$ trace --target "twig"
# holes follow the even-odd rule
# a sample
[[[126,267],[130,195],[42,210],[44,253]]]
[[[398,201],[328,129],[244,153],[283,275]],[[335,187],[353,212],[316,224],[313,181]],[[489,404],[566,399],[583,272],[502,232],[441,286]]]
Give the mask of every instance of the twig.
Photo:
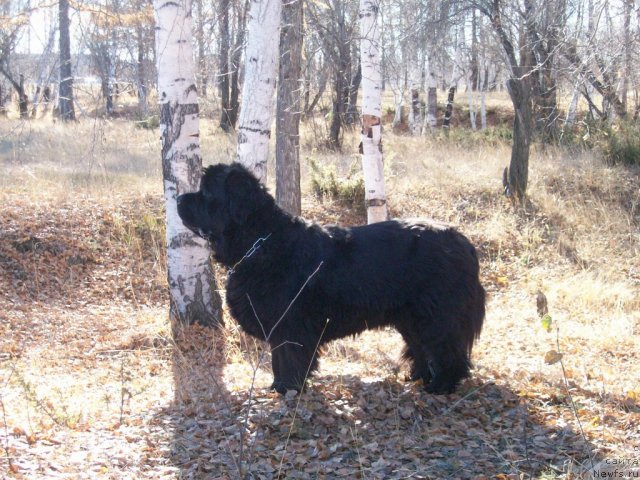
[[[442,412],[441,415],[446,415],[452,411],[459,404],[474,394],[478,392],[487,386],[492,385],[495,383],[491,381],[484,384],[477,388],[473,389],[466,394],[455,402],[449,407]]]
[[[13,467],[12,460],[9,449],[9,439],[8,424],[6,416],[6,412],[4,404],[3,399],[2,393],[0,391],[0,407],[2,408],[3,424],[4,429],[5,433],[4,451],[6,456],[9,468],[9,471],[11,471]],[[12,369],[7,378],[7,380],[3,386],[3,390],[8,385],[9,381],[15,370],[15,365],[13,365]]]
[[[310,281],[317,273],[325,261],[321,261],[312,273],[308,276],[292,300],[267,334],[263,325],[248,293],[247,298],[257,321],[265,337],[265,341],[268,342],[272,334],[284,318]],[[260,355],[256,364],[253,369],[253,374],[247,404],[247,412],[244,420],[244,424],[240,432],[240,449],[238,461],[239,468],[241,469],[242,465],[242,461],[244,454],[244,437],[245,429],[248,429],[249,414],[253,400],[253,395],[258,368],[262,363],[266,354],[264,349]],[[310,370],[311,364],[310,364],[305,375],[304,381],[306,381]],[[314,357],[319,345],[322,334],[314,352]],[[285,444],[285,451],[289,438],[291,430]],[[296,413],[299,403],[299,398],[296,407]],[[244,473],[240,469],[241,478]],[[281,461],[281,467],[284,456],[284,452]],[[324,334],[324,328],[322,333]]]
[[[272,334],[280,323],[281,323],[284,318],[297,299],[301,294],[304,289],[309,282],[317,273],[325,261],[321,261],[316,268],[308,277],[293,299],[289,304],[283,313],[278,320],[274,325],[270,331],[266,339],[268,341]]]
[[[303,391],[299,392],[291,423],[284,446],[278,470],[278,478],[282,478],[281,477],[284,459],[290,438],[292,433],[300,403],[302,396],[302,392]],[[309,364],[302,383],[304,385],[307,379],[311,369],[311,366],[318,350],[322,339],[329,323],[329,319],[327,319],[324,326],[313,353],[311,360]],[[318,270],[320,267],[318,265]]]
[[[526,405],[523,405],[523,415],[524,419],[523,424],[523,440],[525,452],[525,457],[527,464],[529,468],[529,479],[533,479],[533,468],[530,457],[529,453],[528,442],[528,431],[527,427],[528,419],[528,410]]]
[[[2,397],[2,394],[0,394],[0,406],[2,409],[3,421],[3,425],[5,432],[4,452],[9,466],[9,471],[13,470],[12,458],[10,454],[9,447],[9,439],[8,426],[6,416],[6,412],[4,404]]]
[[[565,367],[562,358],[560,358],[560,365],[561,365],[564,382],[566,393],[569,398],[573,414],[578,424],[581,435],[586,445],[589,446],[589,442],[588,441],[580,420],[575,403],[569,389],[569,385]],[[559,337],[559,327],[556,327],[556,339],[557,351],[560,352]],[[589,459],[592,470],[596,470],[591,455],[589,455]]]

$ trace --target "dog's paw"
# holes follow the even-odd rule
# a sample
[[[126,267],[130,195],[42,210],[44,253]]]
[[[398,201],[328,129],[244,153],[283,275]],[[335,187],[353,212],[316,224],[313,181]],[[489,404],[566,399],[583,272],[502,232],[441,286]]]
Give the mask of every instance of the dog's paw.
[[[427,393],[439,395],[442,394],[450,394],[455,392],[457,385],[450,382],[439,381],[435,379],[430,382],[425,384],[425,389]]]
[[[284,382],[278,381],[274,381],[272,385],[271,384],[271,389],[284,396],[288,397],[296,395],[302,391],[302,387],[295,385],[290,385]]]

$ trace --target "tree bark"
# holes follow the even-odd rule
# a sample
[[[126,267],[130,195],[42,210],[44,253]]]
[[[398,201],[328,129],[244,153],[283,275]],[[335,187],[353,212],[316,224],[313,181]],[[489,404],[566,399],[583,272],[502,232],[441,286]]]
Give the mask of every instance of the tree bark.
[[[146,51],[144,33],[142,26],[138,25],[137,30],[137,72],[138,94],[138,106],[141,114],[147,116],[149,111],[147,97],[147,88],[145,64],[146,55]]]
[[[427,95],[426,108],[424,121],[423,134],[426,133],[427,128],[432,132],[437,126],[437,80],[433,72],[430,59],[427,57],[425,68],[425,77],[426,75],[425,83]]]
[[[71,121],[75,120],[75,114],[73,98],[73,80],[71,64],[70,42],[69,21],[69,0],[59,0],[59,40],[60,62],[59,102],[59,110],[60,118],[64,121]]]
[[[378,17],[380,6],[379,0],[360,0],[361,52],[363,99],[362,114],[362,133],[361,137],[363,170],[365,189],[365,199],[369,224],[386,220],[387,212],[382,151],[381,109],[381,98],[382,84],[380,50],[380,30],[378,24]]]
[[[526,80],[511,78],[508,83],[508,89],[515,111],[513,129],[513,143],[510,163],[507,172],[508,185],[504,185],[506,189],[505,193],[512,195],[520,202],[524,200],[528,183],[528,170],[531,136],[533,123],[532,108],[530,96],[530,87],[526,84]]]
[[[349,75],[351,67],[351,63],[350,44],[345,32],[342,30],[338,45],[338,61],[335,67],[334,88],[334,93],[331,122],[329,132],[329,146],[336,149],[341,149],[341,131],[345,121],[345,115],[349,97]]]
[[[278,205],[286,211],[293,215],[301,215],[301,207],[299,144],[299,127],[301,112],[301,99],[302,83],[301,72],[302,50],[303,7],[302,0],[286,0],[282,7],[282,24],[280,36],[280,62],[277,98],[276,131],[276,199]]]
[[[262,183],[266,183],[267,175],[267,165],[273,108],[273,100],[278,72],[278,52],[279,40],[278,29],[280,24],[282,0],[252,0],[249,12],[247,44],[245,54],[245,78],[242,91],[242,103],[238,127],[237,160],[253,172]]]
[[[230,60],[231,77],[230,94],[228,117],[228,123],[231,128],[235,129],[238,117],[240,105],[239,101],[240,91],[240,65],[242,57],[246,28],[246,17],[248,6],[245,2],[244,7],[236,6],[238,10],[237,16],[236,35],[235,43]]]
[[[443,122],[442,127],[446,135],[450,134],[449,133],[450,125],[453,111],[454,99],[455,99],[456,87],[455,85],[450,85],[448,92],[447,100]]]
[[[223,131],[229,132],[235,128],[235,121],[232,123],[230,115],[230,68],[229,55],[230,45],[229,16],[230,0],[220,0],[219,25],[219,84],[218,84],[221,101],[221,113],[220,126]]]
[[[530,78],[531,72],[526,53],[522,56],[520,65],[517,60],[514,45],[502,22],[501,5],[501,0],[493,0],[487,9],[482,12],[489,17],[492,26],[498,37],[507,59],[510,75],[507,85],[514,109],[514,119],[512,153],[509,167],[504,169],[503,180],[505,193],[521,203],[524,202],[528,180],[528,166],[530,150],[531,133],[534,127],[532,111]],[[520,48],[526,48],[526,37],[522,34]],[[525,0],[525,10],[530,9],[530,0]]]
[[[165,203],[166,203],[168,280],[171,300],[171,317],[183,323],[199,323],[210,327],[222,324],[221,303],[209,257],[209,251],[206,241],[195,235],[183,225],[177,213],[176,197],[180,194],[197,190],[202,170],[199,140],[198,100],[195,82],[195,73],[192,55],[191,0],[153,0],[156,19],[156,42],[158,81],[158,95],[160,106],[160,124]]]

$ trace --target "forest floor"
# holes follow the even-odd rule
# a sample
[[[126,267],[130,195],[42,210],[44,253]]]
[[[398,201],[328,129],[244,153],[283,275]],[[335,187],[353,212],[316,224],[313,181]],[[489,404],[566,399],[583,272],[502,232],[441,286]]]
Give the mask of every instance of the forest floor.
[[[230,315],[220,332],[194,327],[172,329],[169,323],[165,277],[163,207],[156,131],[134,130],[126,122],[80,123],[72,132],[59,125],[31,126],[8,121],[0,127],[0,364],[0,478],[216,478],[508,479],[531,478],[591,478],[593,472],[640,466],[640,171],[602,165],[594,154],[535,148],[531,162],[530,204],[517,209],[501,194],[501,170],[508,160],[508,144],[471,144],[390,135],[384,140],[389,199],[393,216],[433,218],[453,224],[471,238],[480,251],[482,281],[489,293],[486,326],[473,352],[474,373],[453,395],[427,395],[418,384],[405,381],[406,366],[400,361],[401,337],[389,329],[337,341],[328,346],[309,388],[299,397],[282,397],[268,390],[271,379],[269,355],[259,344],[239,333]],[[338,179],[346,177],[358,155],[309,150],[303,143],[304,216],[322,223],[362,224],[365,212],[338,199],[318,199],[310,190],[310,162],[337,165]],[[203,136],[206,164],[229,157],[233,146],[205,123]],[[538,291],[546,294],[551,324],[542,322],[536,308]],[[218,271],[222,290],[225,271]]]

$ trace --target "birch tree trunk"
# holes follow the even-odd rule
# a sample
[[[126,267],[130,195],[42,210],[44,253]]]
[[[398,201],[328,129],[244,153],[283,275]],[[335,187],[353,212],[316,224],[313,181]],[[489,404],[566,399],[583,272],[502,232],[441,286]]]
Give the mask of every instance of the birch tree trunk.
[[[251,0],[248,24],[248,34],[245,55],[245,78],[242,91],[238,130],[237,153],[237,161],[252,171],[262,183],[266,183],[267,173],[267,165],[275,89],[278,72],[279,40],[278,30],[280,23],[282,0]]]
[[[459,49],[460,48],[456,47],[455,59],[452,71],[452,75],[450,84],[448,92],[447,100],[443,122],[442,126],[446,135],[450,134],[449,133],[450,126],[453,110],[454,102],[458,79],[458,69]]]
[[[368,224],[386,220],[387,216],[386,195],[385,197],[381,133],[381,96],[382,84],[380,50],[380,30],[378,24],[378,16],[380,5],[379,0],[360,0],[361,54],[363,99],[362,116],[362,157]]]
[[[428,56],[427,57],[425,68],[426,82],[425,80],[427,95],[427,103],[424,121],[423,134],[426,133],[427,128],[432,132],[437,126],[437,80],[431,67],[431,62]]]
[[[231,121],[229,114],[230,106],[230,70],[229,57],[230,43],[229,18],[230,0],[221,0],[218,20],[219,24],[219,84],[218,84],[221,102],[221,113],[220,126],[223,131],[230,132],[235,126]]]
[[[59,0],[59,40],[60,62],[59,102],[59,108],[60,118],[64,121],[70,121],[75,120],[75,113],[73,99],[73,81],[71,65],[70,43],[69,22],[69,0]]]
[[[198,323],[210,326],[221,324],[221,300],[217,291],[206,242],[189,231],[182,223],[177,213],[176,197],[180,194],[197,190],[203,164],[200,155],[198,108],[194,64],[192,55],[191,0],[153,0],[156,19],[156,42],[158,81],[158,95],[160,106],[160,124],[164,187],[166,210],[167,256],[168,278],[171,300],[171,317],[184,323]]]
[[[276,200],[278,205],[286,211],[293,215],[301,215],[301,207],[299,144],[299,127],[301,112],[301,102],[302,80],[301,76],[302,50],[303,8],[302,0],[286,0],[282,8],[282,26],[280,38],[280,53],[281,57],[278,86],[276,124]]]

